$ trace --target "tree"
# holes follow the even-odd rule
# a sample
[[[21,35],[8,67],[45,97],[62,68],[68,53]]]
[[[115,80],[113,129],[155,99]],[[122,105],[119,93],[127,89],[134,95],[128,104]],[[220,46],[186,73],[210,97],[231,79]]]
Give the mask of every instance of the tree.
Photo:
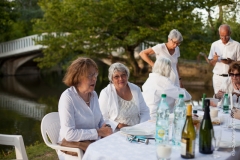
[[[168,33],[171,29],[176,28],[180,30],[184,37],[184,48],[191,47],[199,48],[197,47],[202,46],[196,43],[203,38],[200,35],[202,25],[201,18],[198,14],[193,14],[192,11],[195,7],[190,0],[181,0],[183,1],[173,0],[169,1],[157,0],[148,1],[144,0],[124,0],[120,1],[116,0],[104,0],[98,1],[94,0],[86,1],[70,0],[66,1],[50,0],[40,0],[39,4],[44,12],[44,18],[36,21],[35,29],[40,33],[48,32],[49,36],[45,39],[37,43],[48,46],[44,51],[44,56],[36,59],[36,60],[41,68],[53,66],[57,64],[63,64],[65,60],[70,60],[80,55],[100,58],[103,57],[107,57],[113,61],[125,61],[135,75],[139,73],[139,67],[137,61],[134,56],[134,49],[142,43],[157,42],[166,42]],[[57,37],[50,34],[54,32],[61,33],[67,32],[72,33],[65,37],[58,36]],[[185,57],[191,57],[191,51],[184,49]],[[122,53],[116,56],[112,53],[122,48]]]
[[[16,19],[16,12],[15,14],[13,7],[14,9],[15,3],[13,1],[3,0],[1,0],[0,3],[0,36],[1,34],[0,39],[1,42],[7,40],[8,40],[8,35],[6,34],[5,33],[9,31],[9,29]]]

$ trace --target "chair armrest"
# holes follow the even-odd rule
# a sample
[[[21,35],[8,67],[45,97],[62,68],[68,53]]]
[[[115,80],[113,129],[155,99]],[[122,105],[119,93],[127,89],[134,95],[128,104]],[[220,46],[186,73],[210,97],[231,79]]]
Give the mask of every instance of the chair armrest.
[[[55,144],[49,144],[48,146],[56,150],[60,150],[67,151],[75,152],[79,155],[77,156],[81,158],[83,155],[83,151],[82,150],[78,148],[74,148],[66,147]]]

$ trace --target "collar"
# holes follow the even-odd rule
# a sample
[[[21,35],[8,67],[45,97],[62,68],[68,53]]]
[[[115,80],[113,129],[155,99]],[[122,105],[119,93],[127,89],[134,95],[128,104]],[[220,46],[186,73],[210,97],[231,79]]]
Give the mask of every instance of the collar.
[[[224,45],[230,45],[233,41],[231,38],[231,36],[228,42],[229,43],[223,44],[221,39],[220,38],[220,43]]]

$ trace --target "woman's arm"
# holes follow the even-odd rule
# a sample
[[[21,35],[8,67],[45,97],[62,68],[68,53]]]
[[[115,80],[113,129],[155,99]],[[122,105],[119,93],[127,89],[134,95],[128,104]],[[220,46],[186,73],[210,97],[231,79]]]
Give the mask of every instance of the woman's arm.
[[[103,121],[104,120],[106,124],[110,124],[113,131],[117,128],[118,124],[119,123],[115,121],[110,119],[111,116],[109,112],[110,112],[111,104],[108,104],[110,96],[110,93],[107,94],[106,89],[103,89],[100,93],[99,99],[99,103],[100,109],[102,113],[103,117]],[[114,99],[111,100],[114,101]]]
[[[139,54],[142,59],[151,66],[155,65],[154,64],[154,63],[149,57],[150,55],[155,54],[155,53],[152,48],[148,48],[148,49],[141,51]]]
[[[182,83],[180,74],[179,69],[179,67],[178,62],[176,65],[178,74],[180,87],[183,88],[183,84]]]

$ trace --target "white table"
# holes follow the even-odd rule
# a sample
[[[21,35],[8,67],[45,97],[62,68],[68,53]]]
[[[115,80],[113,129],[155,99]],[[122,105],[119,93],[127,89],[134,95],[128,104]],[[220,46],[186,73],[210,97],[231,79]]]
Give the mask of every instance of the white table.
[[[157,160],[156,153],[156,151],[155,140],[150,140],[148,145],[141,143],[130,142],[126,140],[126,135],[119,131],[105,138],[101,139],[96,142],[91,144],[88,148],[83,157],[83,160]],[[198,140],[196,140],[195,157],[195,159],[200,160],[213,159],[212,154],[208,155],[199,153],[198,146]],[[171,160],[178,160],[182,159],[180,155],[180,148],[172,148]],[[137,125],[141,127],[148,129],[154,127],[155,127],[155,122],[149,121]],[[218,160],[224,160],[230,156],[232,154],[229,152],[219,152],[220,157],[221,156]],[[231,132],[230,130],[227,132],[223,131],[223,137],[225,140],[229,139],[230,141],[231,137]],[[236,140],[240,136],[240,132],[235,132],[236,136]]]

